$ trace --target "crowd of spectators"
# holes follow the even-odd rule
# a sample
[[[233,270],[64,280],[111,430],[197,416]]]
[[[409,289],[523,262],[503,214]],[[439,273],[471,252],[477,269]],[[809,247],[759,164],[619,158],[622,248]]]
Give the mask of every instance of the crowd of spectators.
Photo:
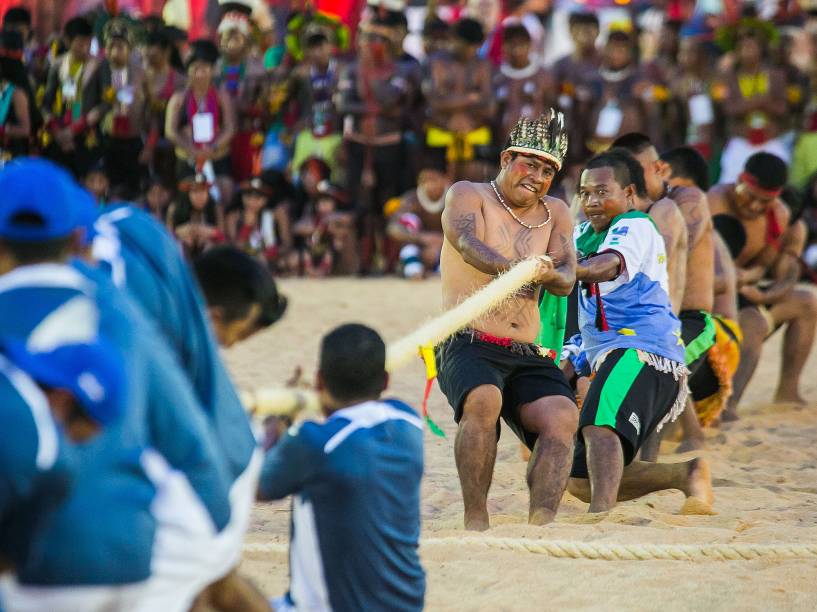
[[[555,59],[546,49],[556,27],[547,1],[498,1],[428,4],[421,31],[411,32],[406,14],[393,3],[368,6],[353,35],[339,19],[311,10],[293,11],[284,22],[262,31],[243,2],[221,3],[222,16],[214,40],[188,40],[187,33],[153,16],[139,18],[101,11],[73,17],[47,41],[35,40],[28,11],[18,7],[5,13],[0,48],[0,139],[3,161],[22,155],[43,155],[68,167],[101,204],[119,200],[137,201],[169,227],[191,256],[225,241],[262,258],[277,275],[401,274],[415,279],[435,272],[442,242],[441,213],[447,188],[455,181],[492,179],[507,132],[520,117],[536,117],[550,106],[563,111],[570,133],[569,154],[551,194],[571,201],[580,165],[625,132],[645,132],[661,151],[685,145],[697,150],[709,164],[708,182],[735,182],[747,158],[759,150],[773,153],[791,165],[787,203],[810,227],[810,244],[817,243],[817,11],[786,3],[739,4],[736,10],[707,13],[694,3],[617,3],[614,17],[586,8],[568,13],[571,52]],[[809,247],[804,259],[817,267],[817,247]],[[406,45],[409,36],[419,35],[420,45]]]

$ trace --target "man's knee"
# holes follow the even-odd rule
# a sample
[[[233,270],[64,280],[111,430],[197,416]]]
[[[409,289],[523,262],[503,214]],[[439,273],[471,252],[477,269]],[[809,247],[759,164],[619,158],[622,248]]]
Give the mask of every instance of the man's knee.
[[[593,447],[599,448],[601,446],[606,447],[612,445],[616,445],[621,446],[621,442],[617,433],[613,430],[607,427],[592,425],[588,425],[582,428],[582,436],[588,449],[592,451]]]
[[[500,416],[502,405],[502,394],[498,387],[491,385],[482,385],[475,388],[469,392],[464,402],[463,409],[463,413],[460,422],[461,424],[465,423],[474,424],[487,428],[489,427],[494,428]]]
[[[800,314],[800,318],[811,320],[817,320],[817,293],[810,287],[796,287],[792,293],[792,298],[797,301],[798,311]]]
[[[567,397],[559,396],[543,398],[521,407],[520,412],[522,423],[527,430],[549,438],[570,439],[574,436],[578,426],[579,412],[574,402]]]

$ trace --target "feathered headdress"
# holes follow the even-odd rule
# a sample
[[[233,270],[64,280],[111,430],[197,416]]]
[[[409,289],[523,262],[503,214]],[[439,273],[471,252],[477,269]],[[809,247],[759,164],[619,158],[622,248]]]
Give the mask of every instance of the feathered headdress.
[[[568,140],[563,113],[550,109],[534,120],[521,118],[510,133],[509,144],[504,150],[542,157],[555,165],[557,170],[561,169],[568,147]]]

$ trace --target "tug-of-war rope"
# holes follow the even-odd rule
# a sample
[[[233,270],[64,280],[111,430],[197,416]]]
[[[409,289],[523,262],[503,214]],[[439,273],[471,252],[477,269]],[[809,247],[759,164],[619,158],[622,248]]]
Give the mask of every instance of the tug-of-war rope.
[[[446,546],[458,547],[468,546],[478,548],[532,553],[558,558],[618,561],[639,561],[658,560],[699,562],[765,559],[790,559],[817,558],[817,544],[753,544],[749,543],[721,544],[621,544],[605,542],[590,542],[490,537],[443,537],[421,539],[421,547],[425,549]],[[536,276],[538,262],[533,258],[519,263],[452,309],[429,321],[410,334],[388,346],[386,368],[390,373],[416,359],[419,351],[425,358],[429,380],[433,380],[433,347],[479,318],[495,309]],[[256,416],[281,415],[294,415],[300,412],[319,412],[317,396],[310,390],[284,388],[263,388],[243,397],[245,404]],[[290,548],[286,543],[254,543],[244,545],[244,553],[286,554]],[[427,418],[430,427],[435,430],[436,426]]]
[[[552,540],[538,540],[519,538],[442,537],[421,539],[421,549],[426,549],[446,546],[460,548],[464,546],[479,548],[539,554],[555,558],[600,560],[609,561],[647,561],[656,560],[697,562],[714,561],[746,561],[758,559],[800,559],[817,557],[817,544],[753,544],[749,543],[721,544],[621,544],[606,542],[587,542]],[[244,553],[286,554],[289,549],[288,545],[279,543],[258,543],[244,545]]]
[[[410,334],[387,346],[386,370],[393,372],[418,358],[418,352],[422,353],[428,369],[433,361],[433,347],[479,318],[495,309],[536,277],[539,262],[535,257],[520,262],[456,306],[424,324]],[[242,400],[255,416],[282,415],[293,415],[302,411],[318,412],[317,396],[309,390],[285,388],[261,388],[252,393],[243,393]],[[429,379],[434,378],[428,373]]]

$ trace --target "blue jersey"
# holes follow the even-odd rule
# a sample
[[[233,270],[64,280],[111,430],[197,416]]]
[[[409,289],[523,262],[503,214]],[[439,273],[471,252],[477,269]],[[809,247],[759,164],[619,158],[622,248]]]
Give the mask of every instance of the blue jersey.
[[[151,216],[130,206],[122,206],[102,215],[97,224],[99,234],[95,241],[94,252],[117,286],[126,288],[131,296],[158,325],[163,336],[174,349],[181,365],[191,381],[194,390],[213,427],[220,449],[224,452],[233,481],[243,472],[249,463],[256,445],[249,421],[220,357],[217,344],[211,330],[201,294],[175,241]]]
[[[77,263],[76,267],[46,264],[20,268],[0,278],[0,335],[13,335],[25,340],[33,350],[90,340],[101,333],[124,354],[129,388],[126,416],[89,442],[76,449],[78,472],[73,491],[53,516],[47,528],[36,535],[39,549],[17,573],[22,583],[43,585],[118,584],[142,581],[149,577],[156,523],[150,509],[157,489],[145,469],[146,450],[155,449],[174,468],[184,473],[210,513],[215,526],[220,530],[229,522],[229,476],[211,430],[197,402],[188,381],[152,325],[133,302],[111,284],[108,278]]]
[[[17,567],[23,566],[27,560],[34,533],[39,530],[60,501],[67,495],[72,478],[73,466],[68,448],[52,418],[47,400],[33,380],[0,355],[0,446],[0,558]]]
[[[616,279],[592,285],[592,293],[586,285],[579,293],[579,321],[584,350],[591,365],[596,369],[598,359],[611,350],[619,348],[640,349],[685,364],[685,350],[681,336],[680,320],[672,313],[669,299],[666,251],[663,239],[649,216],[640,212],[632,211],[615,217],[606,231],[596,233],[588,222],[577,225],[574,235],[579,256],[588,256],[595,253],[616,252],[622,260],[622,272]]]
[[[290,548],[290,597],[298,609],[323,610],[381,610],[408,611],[421,610],[424,602],[425,576],[417,553],[420,531],[420,486],[423,470],[423,439],[422,422],[411,408],[398,400],[368,402],[335,412],[323,423],[306,422],[292,429],[266,456],[259,485],[259,497],[267,499],[279,499],[292,494],[292,534]]]

